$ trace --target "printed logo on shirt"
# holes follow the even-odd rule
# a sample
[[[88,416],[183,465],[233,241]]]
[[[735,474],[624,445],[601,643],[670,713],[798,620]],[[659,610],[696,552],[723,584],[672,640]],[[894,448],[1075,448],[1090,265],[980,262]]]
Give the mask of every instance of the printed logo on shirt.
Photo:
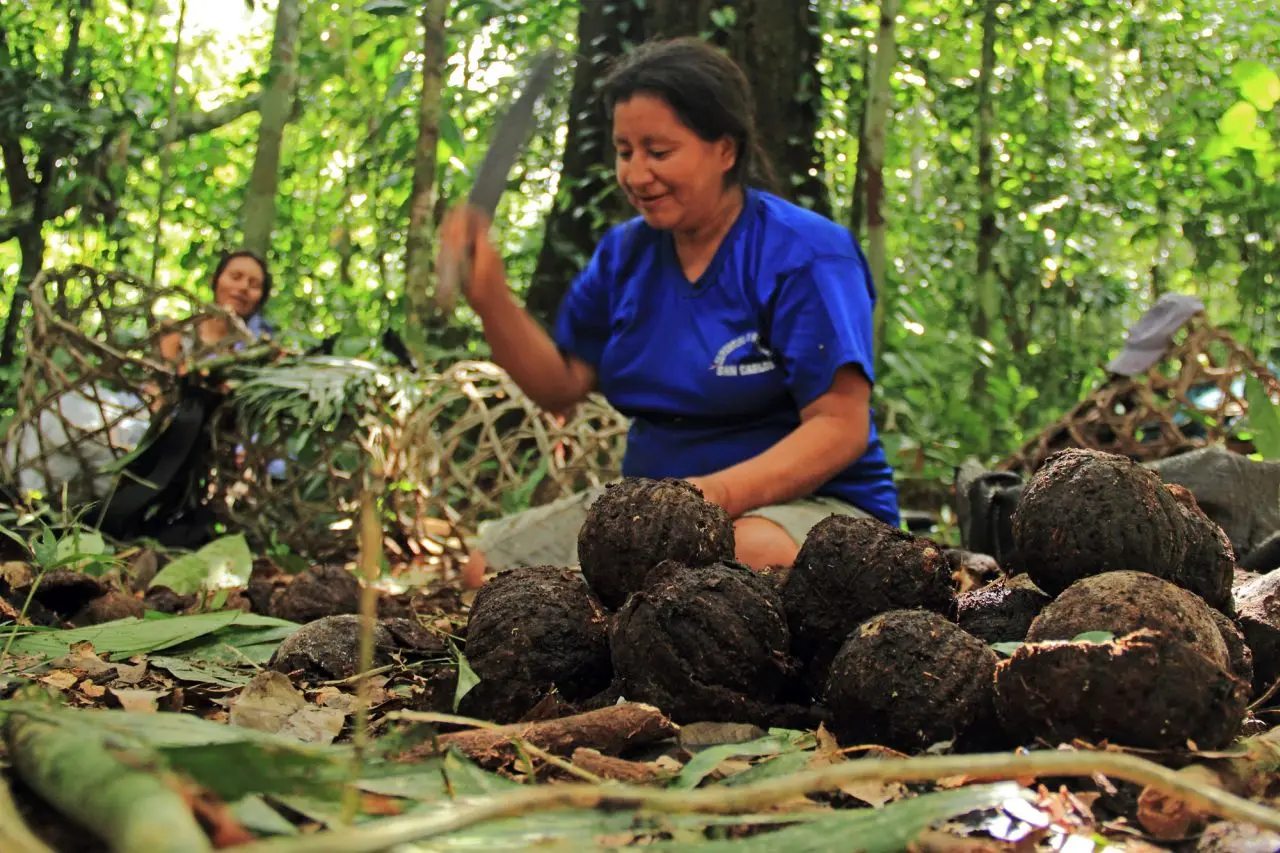
[[[776,369],[778,365],[772,353],[760,345],[758,332],[751,332],[739,336],[726,343],[718,352],[712,367],[717,376],[749,376],[761,374]],[[746,348],[748,353],[732,364],[728,363],[730,357]]]

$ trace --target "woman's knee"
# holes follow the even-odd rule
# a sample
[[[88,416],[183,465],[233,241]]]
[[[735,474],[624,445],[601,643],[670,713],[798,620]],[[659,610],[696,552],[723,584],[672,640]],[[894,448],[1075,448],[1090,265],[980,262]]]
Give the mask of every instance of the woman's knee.
[[[768,568],[790,568],[800,548],[782,526],[768,519],[757,517],[738,518],[734,523],[736,560],[758,571]]]

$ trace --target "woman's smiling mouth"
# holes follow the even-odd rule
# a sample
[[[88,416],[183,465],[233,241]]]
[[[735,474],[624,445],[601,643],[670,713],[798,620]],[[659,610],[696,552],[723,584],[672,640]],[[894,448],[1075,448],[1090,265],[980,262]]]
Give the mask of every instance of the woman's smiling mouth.
[[[668,194],[664,193],[659,195],[649,196],[632,195],[637,206],[647,211],[650,211],[657,207],[667,198]]]

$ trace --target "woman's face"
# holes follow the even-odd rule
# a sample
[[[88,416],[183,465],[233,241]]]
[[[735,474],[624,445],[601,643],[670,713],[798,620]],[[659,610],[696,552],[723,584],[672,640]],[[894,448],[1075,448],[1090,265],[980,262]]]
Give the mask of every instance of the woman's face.
[[[725,188],[725,175],[735,162],[735,144],[728,138],[708,143],[682,123],[667,103],[659,97],[641,93],[615,105],[613,124],[617,180],[631,202],[650,226],[663,230],[691,230],[705,222],[716,210]]]
[[[251,256],[237,256],[228,263],[215,283],[215,302],[219,305],[234,311],[243,318],[250,317],[257,309],[262,299],[263,293],[264,273],[262,267]]]

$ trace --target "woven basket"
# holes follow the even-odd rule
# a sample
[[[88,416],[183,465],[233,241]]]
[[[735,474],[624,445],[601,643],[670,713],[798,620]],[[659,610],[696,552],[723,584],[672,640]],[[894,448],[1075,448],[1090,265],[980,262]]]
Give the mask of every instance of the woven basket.
[[[556,417],[539,408],[500,367],[490,362],[464,361],[454,364],[432,380],[427,400],[411,419],[405,439],[411,470],[429,487],[437,505],[467,530],[473,529],[481,520],[500,516],[529,505],[537,505],[602,484],[618,476],[628,427],[627,419],[596,395],[589,397],[567,418]]]
[[[308,359],[258,370],[259,377],[288,381],[287,372],[326,364],[331,371],[345,371],[361,388],[361,403],[326,409],[314,400],[315,380],[299,381],[297,396],[270,415],[236,394],[219,413],[214,423],[215,470],[213,507],[229,527],[243,531],[258,548],[279,545],[315,558],[335,558],[355,551],[359,496],[376,457],[378,476],[388,485],[383,494],[385,544],[394,550],[437,553],[458,543],[480,520],[599,484],[617,476],[627,425],[624,417],[597,399],[589,400],[567,421],[543,413],[495,364],[472,361],[457,363],[441,373],[424,376],[351,359]]]
[[[1052,453],[1065,448],[1097,449],[1123,455],[1142,462],[1166,458],[1198,447],[1234,442],[1238,450],[1250,452],[1249,443],[1234,441],[1236,426],[1249,409],[1243,385],[1249,378],[1259,383],[1270,397],[1280,400],[1280,380],[1225,330],[1211,326],[1202,312],[1194,317],[1180,330],[1163,358],[1143,374],[1130,378],[1118,378],[1098,389],[996,467],[1030,476]]]
[[[189,333],[198,322],[221,311],[200,305],[190,295],[178,289],[148,285],[125,274],[101,272],[80,264],[41,272],[30,285],[32,316],[26,335],[26,355],[13,418],[7,430],[3,466],[7,481],[24,497],[38,497],[55,504],[76,507],[108,497],[118,484],[120,467],[146,433],[154,411],[159,411],[176,388],[177,369],[159,357],[159,340],[169,332]]]

